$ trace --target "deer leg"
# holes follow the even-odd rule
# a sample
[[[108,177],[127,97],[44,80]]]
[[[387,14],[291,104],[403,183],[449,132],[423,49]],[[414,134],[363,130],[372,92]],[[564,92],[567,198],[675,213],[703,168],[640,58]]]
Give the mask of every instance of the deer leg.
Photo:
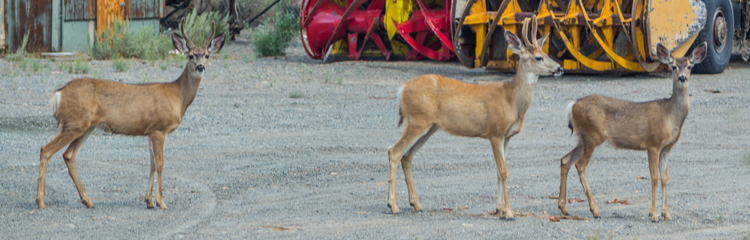
[[[92,133],[95,128],[93,127],[85,131],[83,135],[74,140],[63,155],[64,160],[68,169],[69,174],[79,194],[82,203],[88,208],[92,208],[93,204],[91,200],[87,194],[77,172],[76,163],[76,158],[78,153],[90,134]]]
[[[558,207],[563,215],[568,215],[568,211],[566,205],[566,187],[568,175],[570,169],[580,158],[583,151],[583,143],[581,142],[570,152],[561,158],[561,169],[560,176],[561,174],[560,188],[560,192],[558,198]]]
[[[662,190],[663,197],[664,199],[662,211],[662,215],[665,220],[671,220],[671,216],[669,213],[667,199],[667,190],[668,172],[667,174],[668,166],[668,158],[670,149],[663,149],[660,154],[659,159],[659,172],[661,176]]]
[[[651,178],[652,192],[651,206],[649,211],[649,215],[652,222],[658,222],[659,217],[656,213],[656,190],[659,179],[658,167],[659,155],[659,149],[653,148],[647,148],[648,159],[649,169]]]
[[[437,125],[433,125],[433,127],[428,130],[428,132],[418,139],[416,143],[406,152],[401,160],[402,168],[404,172],[405,180],[408,189],[410,204],[417,212],[422,210],[421,204],[419,202],[415,186],[414,184],[411,165],[413,157],[432,135],[439,129]]]
[[[507,167],[505,158],[504,145],[505,140],[501,138],[493,138],[495,139],[490,139],[497,168],[498,168],[498,193],[497,210],[501,217],[502,218],[512,221],[515,220],[514,215],[510,207],[509,202],[509,198],[507,190]]]
[[[163,148],[164,147],[165,135],[160,133],[151,135],[151,141],[152,149],[154,157],[154,163],[156,168],[157,176],[158,174],[157,181],[157,187],[156,204],[162,209],[167,209],[167,207],[163,200],[162,189],[162,174],[164,165]]]
[[[66,131],[63,129],[60,134],[47,144],[42,147],[40,151],[40,160],[38,182],[36,200],[39,209],[45,209],[46,207],[44,203],[45,192],[46,178],[46,174],[49,161],[52,155],[70,143],[75,139],[81,135],[82,135],[83,131],[80,133],[75,133],[75,131]]]
[[[583,153],[580,158],[575,165],[577,171],[579,175],[579,179],[590,206],[590,210],[595,218],[599,218],[600,214],[592,192],[589,186],[586,175],[586,168],[595,148],[596,147],[589,144],[584,146]]]
[[[150,156],[150,170],[148,186],[147,191],[145,195],[145,201],[147,204],[147,208],[149,209],[153,209],[154,207],[153,196],[153,189],[154,177],[156,170],[155,159],[153,141],[150,141],[149,146],[150,144],[150,150],[149,148]]]
[[[389,188],[387,202],[388,206],[394,214],[400,211],[397,205],[397,193],[396,184],[398,166],[404,156],[407,149],[411,149],[416,143],[417,140],[426,134],[431,126],[431,124],[421,123],[410,119],[403,136],[401,138],[394,146],[390,147],[388,151],[389,159],[388,178]]]

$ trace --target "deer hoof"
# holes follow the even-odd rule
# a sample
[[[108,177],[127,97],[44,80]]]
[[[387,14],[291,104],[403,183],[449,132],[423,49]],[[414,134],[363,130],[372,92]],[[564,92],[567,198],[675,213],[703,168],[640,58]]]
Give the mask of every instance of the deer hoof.
[[[44,201],[39,199],[36,199],[36,202],[38,206],[38,209],[45,209],[46,207]]]
[[[515,218],[514,217],[510,217],[508,218],[504,218],[505,220],[510,221],[515,221]]]
[[[388,205],[387,203],[387,207],[391,210],[393,214],[398,214],[400,211],[398,207],[396,206],[398,205],[393,205],[389,203]]]
[[[87,199],[85,200],[80,201],[83,203],[81,204],[83,204],[88,208],[93,208],[94,206],[92,202],[90,202],[92,201]]]
[[[167,209],[167,207],[165,203],[163,202],[158,202],[158,200],[156,205],[162,210]]]
[[[594,216],[595,219],[599,219],[601,217],[599,216]]]
[[[416,212],[420,212],[422,209],[421,204],[417,203],[410,203],[411,207],[413,207],[414,208]]]

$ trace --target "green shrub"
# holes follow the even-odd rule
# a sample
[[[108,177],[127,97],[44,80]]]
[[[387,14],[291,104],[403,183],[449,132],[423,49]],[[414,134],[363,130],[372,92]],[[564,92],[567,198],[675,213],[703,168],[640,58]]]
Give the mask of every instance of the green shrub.
[[[189,39],[198,47],[202,46],[205,41],[209,36],[211,29],[211,21],[214,21],[216,26],[215,33],[215,37],[222,33],[226,33],[225,44],[228,42],[231,37],[227,31],[228,27],[227,22],[227,14],[224,14],[217,11],[198,14],[196,9],[192,9],[194,10],[185,17],[185,25],[183,26]]]
[[[303,98],[304,95],[303,94],[301,91],[295,91],[297,90],[290,92],[290,98]]]
[[[90,67],[87,60],[82,59],[77,59],[75,62],[74,72],[77,73],[83,74],[87,74],[89,72],[90,68]]]
[[[41,60],[37,59],[30,59],[30,65],[33,71],[36,72],[40,70],[48,68],[47,67],[47,63]]]
[[[94,43],[89,50],[92,58],[102,60],[109,59],[113,58],[116,54],[116,50],[113,48],[112,44],[109,40],[112,35],[112,29],[108,28],[100,34],[98,39],[95,40]]]
[[[153,26],[143,26],[136,32],[130,31],[130,20],[123,22],[115,20],[114,26],[103,31],[90,49],[90,53],[93,58],[102,60],[107,59],[112,59],[118,57],[130,58],[134,57],[152,61],[166,58],[172,47],[171,38],[166,34],[159,34]]]
[[[293,13],[283,12],[278,12],[272,19],[271,21],[267,21],[264,25],[258,28],[252,32],[251,37],[254,50],[259,57],[276,56],[285,56],[285,49],[289,46],[289,42],[295,37],[298,30],[298,20]]]
[[[159,66],[162,70],[166,70],[171,64],[170,62],[165,60],[166,61],[161,61],[159,62]]]
[[[60,71],[67,72],[71,74],[86,74],[90,71],[90,67],[87,61],[83,59],[79,58],[74,62],[62,62],[58,67]]]
[[[121,58],[118,58],[112,61],[114,67],[117,72],[123,72],[129,70],[129,66],[127,61]]]
[[[29,31],[27,31],[22,41],[22,45],[16,50],[16,53],[6,55],[6,59],[11,62],[13,62],[17,64],[21,63],[24,64],[23,68],[25,68],[26,60],[27,53],[25,49],[28,43]]]

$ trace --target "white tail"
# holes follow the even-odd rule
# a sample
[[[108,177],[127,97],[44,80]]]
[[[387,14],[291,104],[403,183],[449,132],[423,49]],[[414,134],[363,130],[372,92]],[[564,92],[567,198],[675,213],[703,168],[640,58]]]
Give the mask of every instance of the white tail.
[[[399,161],[403,168],[411,205],[419,212],[422,208],[418,200],[411,170],[411,162],[413,157],[429,138],[433,134],[440,128],[453,135],[469,137],[480,137],[490,140],[498,170],[498,195],[497,208],[503,217],[511,219],[514,217],[509,205],[506,181],[507,175],[505,156],[509,139],[521,130],[526,112],[531,103],[537,79],[541,75],[560,75],[564,70],[541,49],[547,37],[537,40],[536,17],[532,16],[524,21],[522,35],[531,36],[532,42],[526,36],[523,41],[510,31],[505,31],[505,38],[509,44],[508,49],[520,57],[515,79],[509,83],[470,84],[437,75],[423,75],[404,85],[398,91],[400,107],[399,125],[406,119],[407,125],[404,134],[398,142],[388,150],[389,158],[389,190],[387,204],[393,213],[399,212],[396,199],[396,179]]]
[[[659,217],[656,213],[655,201],[657,184],[661,174],[664,200],[662,214],[665,220],[671,219],[668,209],[666,189],[667,181],[668,155],[671,149],[679,140],[683,123],[688,114],[689,108],[688,78],[693,65],[702,61],[706,52],[706,43],[704,42],[692,52],[691,56],[673,60],[667,48],[658,43],[657,50],[660,61],[670,66],[673,76],[673,90],[671,98],[645,102],[632,102],[615,99],[599,95],[588,96],[578,100],[569,105],[569,127],[577,133],[579,140],[578,145],[570,152],[561,158],[561,180],[558,206],[563,214],[569,214],[566,205],[566,185],[568,171],[574,163],[593,215],[597,219],[600,215],[586,177],[586,168],[595,148],[605,141],[618,148],[647,151],[652,187],[652,205],[649,213],[652,221],[658,221]]]
[[[57,113],[59,106],[59,104],[61,96],[61,92],[58,90],[59,91],[55,91],[53,95],[50,99],[49,101],[49,105],[51,108],[53,117]]]
[[[128,135],[148,136],[151,141],[151,153],[152,157],[149,184],[145,200],[148,208],[153,208],[152,192],[154,180],[154,172],[158,173],[158,188],[156,201],[161,209],[167,208],[162,196],[163,147],[166,135],[178,127],[187,108],[195,98],[209,54],[219,51],[224,45],[224,33],[214,38],[215,27],[212,21],[212,33],[202,47],[196,47],[185,34],[183,28],[184,18],[181,25],[182,36],[175,33],[172,36],[173,45],[189,58],[182,75],[174,82],[140,85],[126,84],[113,81],[87,78],[75,79],[55,92],[49,102],[61,132],[50,142],[41,148],[37,194],[36,201],[39,208],[44,209],[46,170],[51,156],[64,147],[69,145],[63,156],[69,172],[83,204],[89,208],[94,207],[80,180],[75,166],[76,156],[88,136],[98,125],[108,131]]]
[[[572,119],[572,110],[573,106],[576,102],[577,101],[573,101],[569,103],[566,108],[566,111],[565,111],[567,115],[568,127],[569,127],[571,131],[571,135],[574,131],[574,129],[571,121]]]

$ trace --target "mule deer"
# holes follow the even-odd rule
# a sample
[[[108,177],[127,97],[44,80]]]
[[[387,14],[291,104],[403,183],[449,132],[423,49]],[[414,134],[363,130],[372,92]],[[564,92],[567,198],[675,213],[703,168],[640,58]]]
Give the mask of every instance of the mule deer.
[[[513,219],[514,216],[510,208],[506,184],[507,174],[505,154],[509,139],[520,132],[524,121],[525,114],[531,103],[537,80],[540,75],[561,75],[564,69],[544,53],[541,47],[549,35],[537,41],[537,25],[535,15],[524,20],[523,27],[524,43],[513,33],[507,30],[504,35],[508,43],[508,49],[519,56],[517,71],[513,82],[505,83],[471,84],[437,75],[423,75],[404,85],[399,89],[400,113],[399,127],[405,119],[407,123],[405,132],[398,142],[388,150],[389,160],[389,190],[387,204],[392,213],[398,213],[396,194],[397,167],[401,161],[411,205],[417,211],[421,210],[413,180],[411,168],[412,158],[428,139],[440,128],[453,135],[468,137],[481,137],[490,141],[498,171],[498,195],[497,208],[502,218]]]
[[[598,95],[593,95],[582,98],[569,104],[569,128],[578,135],[578,144],[573,150],[561,158],[561,180],[558,207],[563,214],[569,214],[566,205],[566,189],[567,175],[571,166],[575,164],[584,191],[588,200],[592,214],[596,219],[600,215],[586,177],[586,168],[595,148],[600,145],[606,140],[615,147],[627,149],[647,151],[652,189],[652,199],[649,215],[654,223],[660,218],[656,214],[656,189],[660,174],[664,199],[662,213],[665,220],[671,219],[668,209],[666,189],[668,177],[667,173],[669,152],[678,141],[681,135],[681,130],[689,109],[688,79],[693,65],[702,61],[706,53],[706,42],[695,48],[689,57],[673,59],[668,49],[660,44],[657,45],[657,55],[660,61],[671,68],[673,79],[673,90],[671,98],[645,102],[631,102]]]
[[[148,187],[145,199],[148,208],[154,208],[152,196],[154,179],[154,172],[158,174],[158,189],[155,201],[161,209],[167,209],[162,193],[163,148],[166,135],[176,129],[180,123],[187,108],[195,98],[209,55],[218,51],[223,47],[225,37],[223,33],[214,38],[215,26],[212,21],[212,33],[202,47],[196,47],[184,32],[184,18],[180,26],[182,34],[173,33],[171,37],[174,47],[189,57],[189,59],[181,76],[173,82],[135,85],[106,80],[86,78],[75,79],[56,91],[50,101],[54,116],[58,122],[59,134],[50,142],[41,148],[37,194],[36,201],[39,209],[44,209],[46,171],[50,158],[58,151],[69,144],[63,158],[82,202],[86,207],[91,208],[93,205],[79,178],[75,164],[77,154],[85,141],[96,127],[100,127],[109,132],[137,136],[149,136],[151,143],[151,167]]]

